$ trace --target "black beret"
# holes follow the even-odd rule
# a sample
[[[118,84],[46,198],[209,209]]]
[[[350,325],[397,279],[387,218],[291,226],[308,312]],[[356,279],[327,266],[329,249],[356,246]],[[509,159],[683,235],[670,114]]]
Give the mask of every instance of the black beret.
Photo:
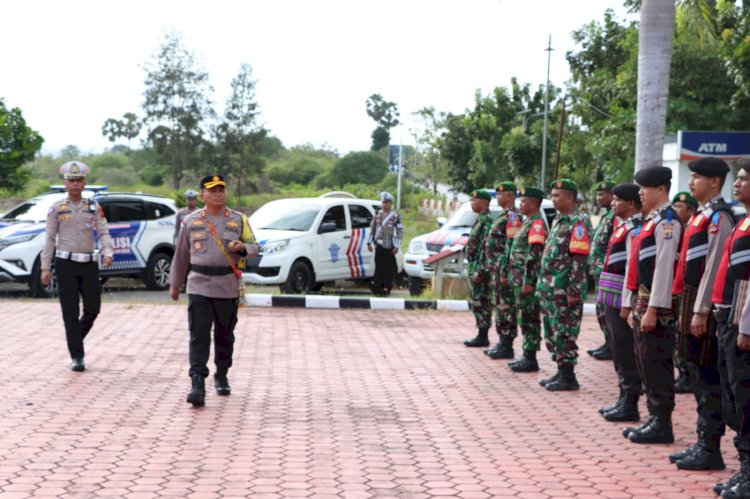
[[[741,158],[735,162],[737,168],[747,170],[745,171],[750,172],[750,158]]]
[[[634,177],[635,182],[641,186],[646,187],[654,187],[664,185],[671,182],[672,172],[670,168],[662,166],[655,166],[642,169],[637,172]]]
[[[627,201],[637,201],[641,198],[639,196],[640,186],[636,184],[630,183],[623,183],[615,186],[612,190],[613,194],[620,199]]]
[[[688,168],[693,172],[706,177],[723,177],[728,173],[730,169],[727,163],[723,159],[712,157],[704,157],[691,161],[688,164]]]

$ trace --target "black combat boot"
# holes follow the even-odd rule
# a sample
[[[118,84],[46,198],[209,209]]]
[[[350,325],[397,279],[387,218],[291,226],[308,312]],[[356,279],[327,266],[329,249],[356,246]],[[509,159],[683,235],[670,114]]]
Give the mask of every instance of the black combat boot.
[[[720,449],[720,445],[721,435],[705,435],[703,432],[698,439],[704,444],[692,453],[682,459],[678,460],[676,464],[678,469],[685,470],[722,470],[726,468]]]
[[[678,366],[678,376],[675,381],[674,388],[675,393],[692,393],[693,391],[692,382],[688,370]]]
[[[85,371],[85,365],[84,360],[81,356],[80,358],[73,358],[71,364],[71,370],[77,372],[81,372]]]
[[[192,385],[192,389],[187,396],[187,402],[192,404],[194,406],[205,406],[205,381],[203,376],[199,374],[195,374],[191,376]]]
[[[609,412],[618,408],[623,404],[624,400],[624,394],[621,387],[619,397],[616,402],[608,406],[603,406],[598,409],[598,412],[603,415],[604,413]]]
[[[605,340],[605,343],[593,349],[589,349],[587,350],[587,354],[591,356],[594,356],[594,354],[600,351],[606,347],[609,348]]]
[[[507,335],[503,335],[500,339],[499,348],[487,352],[487,356],[495,360],[500,359],[511,359],[514,357],[513,342],[513,338]]]
[[[471,339],[464,340],[463,344],[467,347],[485,347],[489,345],[488,334],[488,328],[479,328],[477,336]]]
[[[624,438],[628,438],[631,433],[637,432],[641,432],[654,423],[656,416],[650,415],[648,419],[644,423],[637,427],[627,427],[623,429],[622,433]]]
[[[750,460],[748,455],[740,453],[738,457],[740,464],[740,470],[726,482],[717,483],[712,490],[716,495],[720,495],[725,490],[730,489],[750,476]]]
[[[557,373],[552,376],[539,380],[539,382],[540,386],[545,387],[549,384],[554,382],[558,380],[560,378],[561,374],[561,370],[559,364],[557,367]]]
[[[703,442],[699,439],[697,442],[683,450],[678,452],[673,453],[668,455],[668,460],[672,463],[676,463],[679,461],[688,457],[695,452],[700,450],[703,446]]]
[[[492,351],[495,350],[499,349],[501,346],[501,342],[499,338],[498,342],[493,345],[491,345],[482,349],[483,353],[487,354]]]
[[[539,371],[539,366],[536,357],[536,350],[524,350],[523,358],[516,362],[509,363],[510,369],[515,372],[534,372]]]
[[[214,376],[214,383],[217,394],[221,396],[227,396],[231,394],[231,390],[230,386],[228,382],[226,371],[219,371]]]
[[[671,416],[656,416],[653,422],[641,431],[635,430],[628,435],[628,439],[632,442],[642,444],[665,443],[673,443],[674,439],[671,421]]]
[[[741,471],[736,475],[730,481],[734,480],[736,482],[730,487],[724,488],[721,493],[721,497],[725,498],[740,499],[750,499],[750,470],[748,470],[748,457],[746,456],[743,461],[741,457]],[[744,464],[745,471],[743,473],[742,468]]]
[[[639,396],[628,394],[623,399],[623,403],[617,408],[603,414],[604,419],[611,422],[618,422],[639,421],[640,419],[638,404]]]
[[[560,377],[556,381],[549,383],[545,386],[546,390],[551,391],[569,391],[578,390],[580,386],[576,378],[574,370],[575,366],[572,364],[562,364],[560,368]]]
[[[594,359],[599,360],[605,361],[612,360],[611,350],[608,343],[605,343],[601,348],[596,351],[594,351],[591,355]]]

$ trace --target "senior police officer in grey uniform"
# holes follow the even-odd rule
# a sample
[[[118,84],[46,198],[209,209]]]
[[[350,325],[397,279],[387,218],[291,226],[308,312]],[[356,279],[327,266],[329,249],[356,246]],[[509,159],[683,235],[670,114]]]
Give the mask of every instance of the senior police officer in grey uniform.
[[[202,178],[200,196],[205,205],[203,209],[186,217],[178,236],[170,273],[170,297],[178,301],[181,288],[187,277],[188,317],[190,336],[189,358],[192,387],[186,401],[196,406],[205,405],[205,379],[209,373],[207,365],[210,353],[211,329],[214,326],[214,359],[216,367],[214,382],[218,395],[229,395],[231,391],[226,375],[232,364],[234,337],[240,293],[244,293],[241,270],[245,257],[258,256],[259,250],[245,214],[226,208],[226,184],[222,176],[214,175]]]
[[[90,331],[101,309],[101,286],[98,274],[98,262],[95,252],[95,229],[101,250],[103,267],[108,267],[112,264],[113,248],[107,222],[103,212],[93,200],[83,199],[82,194],[90,168],[80,161],[69,161],[60,168],[68,197],[53,204],[48,213],[46,223],[46,239],[41,258],[41,282],[47,287],[50,282],[53,255],[55,259],[55,269],[68,348],[72,361],[71,369],[80,373],[85,370],[83,340]],[[81,297],[83,302],[83,312],[79,319]]]

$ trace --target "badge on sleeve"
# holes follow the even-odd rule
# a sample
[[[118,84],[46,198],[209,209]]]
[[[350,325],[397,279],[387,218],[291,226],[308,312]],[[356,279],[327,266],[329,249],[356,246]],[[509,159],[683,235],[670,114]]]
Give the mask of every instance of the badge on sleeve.
[[[539,219],[533,221],[528,235],[528,244],[532,245],[536,244],[540,245],[544,245],[547,237],[546,230],[543,220]]]
[[[665,223],[663,234],[663,238],[666,239],[672,239],[673,235],[673,224],[668,222],[669,223]]]
[[[750,226],[750,218],[748,217],[746,217],[742,222],[739,227],[739,230],[743,232],[746,232]]]
[[[590,242],[588,233],[582,221],[579,221],[574,225],[570,241],[569,250],[570,254],[589,255],[590,251]]]

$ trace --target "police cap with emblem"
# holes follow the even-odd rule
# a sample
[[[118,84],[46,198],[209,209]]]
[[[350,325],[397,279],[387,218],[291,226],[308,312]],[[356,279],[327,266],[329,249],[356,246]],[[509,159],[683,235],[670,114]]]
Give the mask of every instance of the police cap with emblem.
[[[185,195],[184,193],[186,199],[195,199],[198,197],[198,193],[193,190],[189,189],[185,191]]]
[[[699,175],[706,177],[725,177],[730,169],[727,163],[723,159],[712,157],[703,157],[696,160],[690,161],[688,165],[689,170]]]
[[[200,182],[200,189],[210,189],[217,186],[226,186],[223,176],[219,175],[210,175],[203,178]]]
[[[602,192],[600,191],[609,192],[613,192],[613,189],[616,185],[616,183],[612,181],[606,180],[605,181],[601,181],[597,183],[596,182],[595,188],[597,192]]]
[[[500,182],[496,185],[495,190],[499,192],[511,192],[515,193],[517,189],[516,185],[512,182],[508,181],[503,181],[501,182]]]
[[[473,191],[472,190],[471,197],[473,198],[482,199],[490,201],[491,197],[490,193],[483,189],[477,189]]]
[[[84,163],[80,161],[68,161],[61,166],[59,170],[62,175],[64,179],[85,179],[90,172],[90,168]]]
[[[672,203],[682,202],[691,205],[697,209],[700,203],[691,195],[687,192],[679,192],[672,198]]]
[[[625,201],[640,201],[639,193],[641,187],[636,184],[630,183],[624,183],[616,185],[612,188],[612,192],[616,197]]]
[[[384,191],[380,193],[380,196],[381,202],[391,202],[393,201],[393,197],[389,192],[385,191]]]
[[[578,185],[574,180],[565,178],[561,178],[552,182],[550,185],[550,189],[561,189],[570,191],[576,194],[578,193]]]
[[[637,184],[643,187],[655,187],[670,184],[672,177],[672,172],[670,168],[662,166],[652,166],[640,170],[635,174],[634,179]]]
[[[541,200],[544,198],[544,194],[542,190],[532,187],[524,187],[519,190],[519,195],[523,197],[528,197],[535,198]]]

